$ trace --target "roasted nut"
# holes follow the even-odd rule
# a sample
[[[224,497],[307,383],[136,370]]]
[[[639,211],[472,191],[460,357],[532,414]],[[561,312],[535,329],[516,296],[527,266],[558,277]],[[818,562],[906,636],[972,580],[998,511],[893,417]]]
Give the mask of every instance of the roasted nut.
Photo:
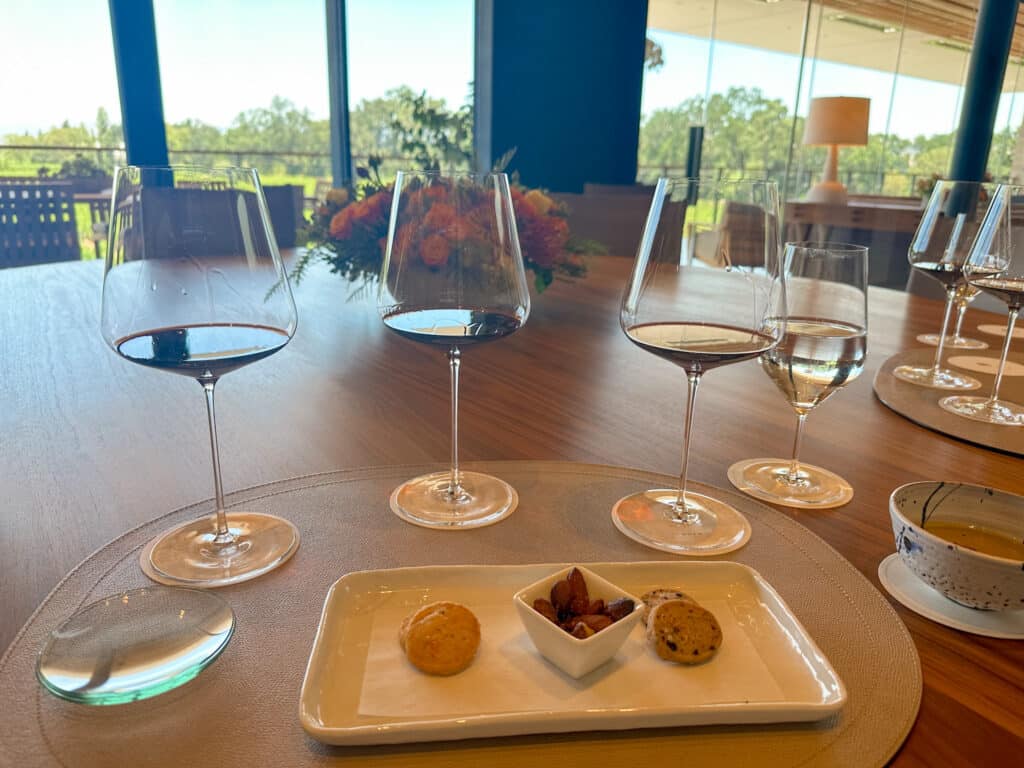
[[[600,598],[591,602],[584,613],[589,614],[599,614],[607,612],[604,600]]]
[[[635,607],[634,600],[627,598],[619,598],[612,601],[608,604],[605,612],[611,617],[613,621],[617,621],[632,613]]]
[[[613,619],[606,615],[600,614],[593,614],[589,615],[584,615],[579,617],[579,621],[584,623],[593,630],[597,632],[609,626],[613,623]]]
[[[573,598],[570,604],[570,609],[573,615],[580,616],[589,613],[590,601],[586,598]]]
[[[594,630],[582,621],[578,621],[575,625],[571,633],[573,637],[580,639],[585,639],[595,634],[595,630]]]
[[[568,580],[560,580],[551,588],[550,601],[559,613],[567,610],[570,606],[572,599],[572,589]]]
[[[570,570],[567,578],[572,591],[572,599],[574,602],[579,601],[583,601],[584,605],[589,606],[589,602],[588,589],[583,574],[575,567]]]
[[[542,598],[537,598],[533,604],[533,608],[539,613],[552,622],[558,624],[558,619],[557,612],[552,603],[547,600]]]

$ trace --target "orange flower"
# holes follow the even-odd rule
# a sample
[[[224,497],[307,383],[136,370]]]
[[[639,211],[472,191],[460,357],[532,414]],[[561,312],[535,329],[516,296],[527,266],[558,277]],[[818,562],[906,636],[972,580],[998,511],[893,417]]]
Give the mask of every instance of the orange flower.
[[[424,218],[423,222],[425,226],[433,230],[440,232],[444,230],[452,223],[455,218],[455,208],[448,203],[440,202],[436,202],[429,210]]]
[[[433,267],[439,267],[444,265],[447,261],[450,249],[450,245],[448,240],[442,236],[438,235],[428,235],[423,241],[421,247],[421,253],[423,262],[427,265]]]
[[[357,206],[352,205],[343,209],[339,212],[331,219],[329,227],[329,233],[332,238],[337,239],[345,239],[351,235],[353,218],[354,219]]]

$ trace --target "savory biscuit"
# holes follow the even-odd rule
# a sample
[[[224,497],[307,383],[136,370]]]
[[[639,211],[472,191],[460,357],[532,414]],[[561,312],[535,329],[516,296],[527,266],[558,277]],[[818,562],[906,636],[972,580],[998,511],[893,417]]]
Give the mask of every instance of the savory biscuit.
[[[684,592],[675,588],[658,588],[649,591],[643,595],[641,599],[644,604],[644,611],[642,619],[646,627],[650,615],[654,608],[661,604],[670,600],[681,600],[685,602],[697,605],[697,601]]]
[[[480,643],[480,627],[476,616],[465,606],[452,602],[438,602],[420,608],[403,622],[399,639],[409,661],[423,672],[436,675],[453,675],[465,669],[472,663]]]
[[[707,661],[716,654],[723,640],[721,628],[713,614],[695,603],[678,599],[661,602],[650,612],[647,625],[646,636],[660,658],[682,664],[697,664]]]

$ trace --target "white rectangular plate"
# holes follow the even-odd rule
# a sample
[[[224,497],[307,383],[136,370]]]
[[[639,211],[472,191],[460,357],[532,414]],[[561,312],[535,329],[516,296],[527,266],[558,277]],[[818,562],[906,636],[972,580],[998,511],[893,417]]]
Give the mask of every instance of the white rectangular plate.
[[[550,732],[718,724],[741,724],[820,720],[841,709],[847,691],[833,668],[774,589],[749,567],[729,562],[580,563],[635,596],[657,587],[680,587],[715,614],[724,631],[720,653],[703,665],[683,666],[661,661],[645,641],[642,625],[637,627],[611,661],[582,678],[574,681],[537,654],[513,610],[512,595],[519,589],[567,565],[563,564],[500,566],[440,566],[357,572],[345,575],[329,589],[302,686],[299,711],[303,728],[322,743],[355,745],[432,741]],[[453,677],[433,677],[420,673],[407,662],[397,640],[401,619],[421,605],[438,600],[457,601],[472,609],[481,622],[482,644],[472,667]]]

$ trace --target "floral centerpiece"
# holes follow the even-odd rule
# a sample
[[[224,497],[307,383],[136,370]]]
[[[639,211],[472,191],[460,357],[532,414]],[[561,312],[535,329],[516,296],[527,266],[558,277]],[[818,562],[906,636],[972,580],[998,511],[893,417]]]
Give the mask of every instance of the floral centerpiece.
[[[356,292],[378,279],[387,242],[393,194],[393,184],[383,182],[378,175],[379,164],[371,157],[371,169],[358,169],[361,181],[352,187],[331,189],[317,204],[299,239],[308,246],[293,269],[292,276],[298,282],[313,260],[325,261],[332,271],[357,284]],[[575,238],[570,234],[565,206],[540,189],[526,189],[513,176],[511,194],[525,269],[532,274],[536,290],[543,291],[558,277],[579,277],[587,273],[583,253],[604,251],[599,244]],[[419,245],[420,257],[426,267],[441,270],[448,258],[447,238],[458,237],[471,222],[455,218],[449,202],[437,197],[424,206],[423,215],[434,235]]]

